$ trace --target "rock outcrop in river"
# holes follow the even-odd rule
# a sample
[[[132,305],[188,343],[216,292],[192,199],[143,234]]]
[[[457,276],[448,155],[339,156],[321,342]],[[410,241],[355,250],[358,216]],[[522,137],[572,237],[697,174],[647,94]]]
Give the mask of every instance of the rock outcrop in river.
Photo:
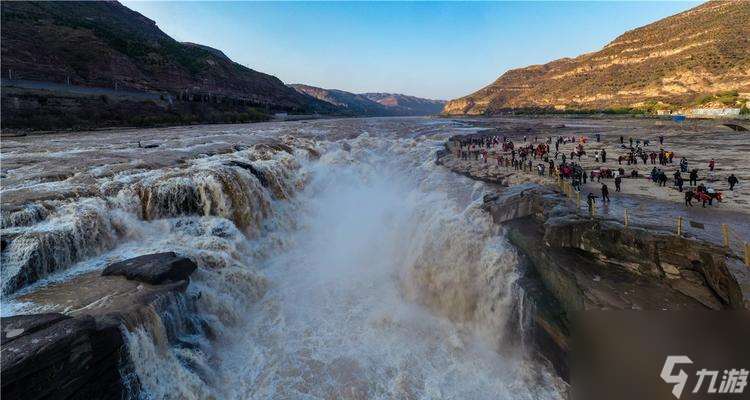
[[[198,267],[191,260],[179,257],[173,253],[148,255],[110,265],[100,277],[96,271],[68,281],[49,286],[40,291],[22,297],[23,301],[28,301],[47,306],[53,313],[18,315],[2,318],[2,344],[0,348],[2,359],[2,396],[6,398],[27,399],[59,398],[76,399],[120,399],[136,395],[139,389],[137,377],[127,371],[133,366],[125,345],[125,330],[158,321],[161,314],[180,304],[186,304],[192,301],[183,294],[188,284],[189,274]],[[191,325],[165,322],[172,333],[166,340],[177,342],[179,335],[204,330],[197,318]],[[176,320],[187,321],[190,315],[173,315]]]

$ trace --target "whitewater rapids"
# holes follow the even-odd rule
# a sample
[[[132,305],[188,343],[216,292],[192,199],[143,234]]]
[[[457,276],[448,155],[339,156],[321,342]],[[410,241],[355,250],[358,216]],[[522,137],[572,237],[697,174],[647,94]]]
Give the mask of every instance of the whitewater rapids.
[[[150,399],[531,399],[561,398],[559,382],[552,371],[506,335],[519,320],[516,282],[519,257],[480,206],[486,185],[453,174],[434,164],[435,155],[446,138],[464,128],[452,122],[421,119],[372,119],[346,123],[346,133],[334,122],[300,125],[296,133],[319,156],[309,157],[294,140],[286,142],[295,151],[275,154],[255,166],[277,181],[264,189],[250,173],[237,178],[231,199],[249,191],[261,193],[240,201],[217,202],[203,185],[193,191],[195,176],[159,174],[159,188],[118,190],[115,205],[109,202],[103,230],[115,236],[108,224],[127,225],[128,239],[121,245],[114,239],[69,263],[71,267],[62,274],[52,272],[20,293],[75,272],[99,268],[103,261],[149,251],[175,250],[198,260],[199,267],[187,292],[195,307],[178,304],[149,324],[125,332],[133,368],[125,372],[140,383],[139,397]],[[190,318],[205,321],[207,331],[183,333],[179,344],[169,340],[166,332]],[[195,168],[211,169],[215,160],[210,157],[195,164]],[[193,203],[192,195],[199,198],[186,217],[179,209]],[[29,305],[11,303],[12,310],[29,311]],[[221,179],[223,191],[231,180]]]

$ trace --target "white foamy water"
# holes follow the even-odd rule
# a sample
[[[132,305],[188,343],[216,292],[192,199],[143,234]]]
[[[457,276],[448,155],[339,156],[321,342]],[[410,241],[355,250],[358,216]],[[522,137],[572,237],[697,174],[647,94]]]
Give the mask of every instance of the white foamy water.
[[[107,213],[117,215],[117,230],[129,232],[122,243],[104,246],[102,255],[73,265],[68,271],[39,280],[37,286],[64,279],[67,274],[99,268],[108,260],[156,251],[174,250],[193,257],[199,265],[187,293],[196,303],[179,302],[147,324],[126,332],[133,373],[142,387],[139,397],[151,399],[540,399],[561,397],[553,373],[504,339],[508,326],[520,320],[512,311],[518,256],[479,206],[486,186],[449,172],[434,164],[434,154],[449,133],[450,122],[415,120],[402,123],[410,134],[388,132],[388,123],[375,120],[357,132],[368,131],[352,139],[319,142],[320,159],[287,156],[238,158],[230,155],[196,161],[192,169],[122,176],[128,185],[113,194]],[[212,172],[232,158],[251,162],[273,180],[266,191],[250,173],[232,171]],[[329,133],[326,123],[311,134],[324,139]],[[169,338],[170,331],[178,331],[179,342]],[[187,208],[197,216],[179,216]]]
[[[311,181],[286,212],[292,213],[298,224],[284,236],[289,240],[258,265],[270,285],[262,300],[239,312],[243,320],[229,330],[212,350],[209,385],[198,384],[194,374],[191,385],[182,386],[181,379],[165,385],[164,367],[147,362],[140,374],[151,375],[155,397],[209,397],[237,399],[492,399],[557,398],[554,379],[547,370],[529,361],[525,355],[503,346],[504,328],[509,315],[517,257],[478,206],[483,186],[441,170],[432,163],[433,152],[440,142],[370,138],[364,135],[350,142],[351,152],[344,151],[337,143],[330,144],[322,160],[305,165]]]

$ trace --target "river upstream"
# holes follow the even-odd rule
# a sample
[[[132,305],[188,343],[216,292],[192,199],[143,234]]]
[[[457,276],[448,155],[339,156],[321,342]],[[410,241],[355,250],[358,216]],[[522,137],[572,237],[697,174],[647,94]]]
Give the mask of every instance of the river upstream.
[[[486,186],[435,165],[436,153],[449,136],[474,129],[449,120],[410,118],[379,118],[290,122],[227,126],[204,126],[22,137],[3,140],[3,315],[48,311],[74,312],[44,293],[45,289],[104,268],[108,263],[139,255],[172,250],[198,263],[185,296],[194,307],[179,302],[150,322],[123,329],[132,365],[123,372],[142,388],[135,397],[159,399],[557,399],[563,386],[553,371],[510,333],[524,330],[523,302],[516,284],[520,257],[487,213],[479,209]],[[199,320],[201,329],[180,330],[187,320]]]

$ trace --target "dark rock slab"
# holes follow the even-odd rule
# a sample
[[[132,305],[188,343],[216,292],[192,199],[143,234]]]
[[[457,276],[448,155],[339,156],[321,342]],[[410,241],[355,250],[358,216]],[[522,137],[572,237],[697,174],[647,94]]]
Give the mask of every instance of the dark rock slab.
[[[166,309],[184,300],[183,294],[189,283],[187,277],[196,267],[189,261],[170,252],[124,261],[142,260],[131,264],[145,268],[144,275],[153,274],[149,279],[165,281],[156,285],[129,279],[124,272],[118,276],[102,276],[96,271],[46,286],[17,298],[22,302],[34,303],[54,313],[11,316],[0,319],[2,326],[2,343],[0,347],[0,359],[2,398],[15,399],[116,399],[133,398],[141,388],[136,376],[128,372],[132,365],[124,344],[123,329],[131,330],[136,327],[144,327],[149,330],[162,325],[153,323],[154,313],[162,316]],[[166,273],[159,268],[172,264],[180,273]],[[157,272],[147,268],[149,260],[156,265]],[[141,277],[136,271],[124,270]]]
[[[20,315],[15,316],[5,317],[0,320],[2,325],[2,338],[0,343],[5,344],[37,331],[45,329],[54,324],[70,317],[59,313],[46,313],[42,314]]]
[[[119,372],[120,361],[124,348],[123,338],[118,328],[112,325],[98,326],[94,318],[90,316],[82,316],[74,318],[65,317],[58,314],[44,314],[2,318],[4,334],[6,326],[22,329],[28,333],[20,335],[11,341],[4,342],[0,348],[0,361],[2,365],[2,397],[9,399],[42,399],[53,398],[76,399],[120,399],[125,395]]]
[[[180,256],[173,252],[164,252],[140,256],[108,265],[102,273],[103,276],[118,275],[126,277],[129,280],[134,280],[155,285],[171,282],[186,281],[198,266],[188,258]]]
[[[559,194],[548,188],[535,185],[516,185],[485,196],[483,208],[492,215],[494,222],[503,225],[507,230],[509,240],[529,261],[534,274],[518,282],[527,294],[543,293],[529,298],[534,304],[530,315],[534,329],[532,336],[539,352],[553,364],[562,378],[567,379],[568,373],[567,357],[570,326],[568,320],[573,313],[584,310],[671,310],[740,309],[744,307],[742,290],[730,270],[732,260],[722,248],[709,242],[678,236],[657,229],[634,226],[625,227],[617,221],[582,215]],[[554,299],[555,307],[550,307],[546,301],[549,297]]]

